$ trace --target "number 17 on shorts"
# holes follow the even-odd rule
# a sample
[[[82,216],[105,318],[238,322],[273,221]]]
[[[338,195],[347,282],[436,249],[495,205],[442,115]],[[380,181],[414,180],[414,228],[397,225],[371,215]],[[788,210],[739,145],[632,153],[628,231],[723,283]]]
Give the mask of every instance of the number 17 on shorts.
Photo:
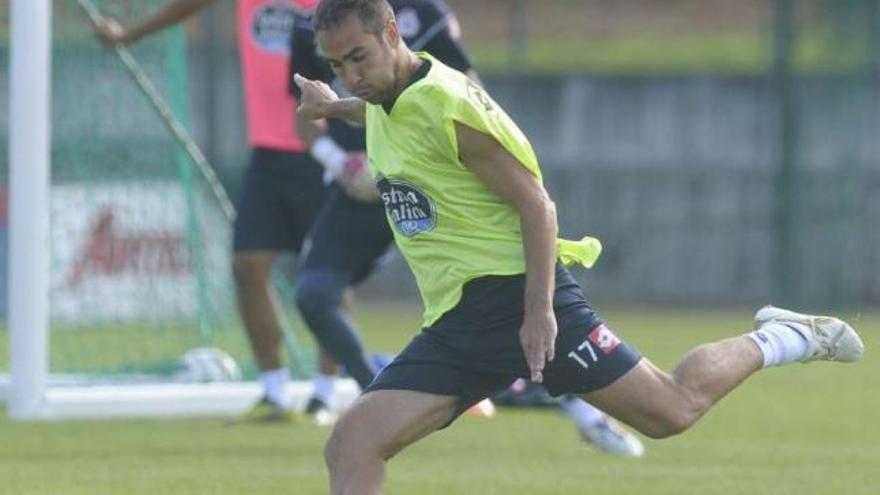
[[[568,353],[567,357],[574,360],[582,367],[586,369],[592,364],[598,362],[601,357],[609,354],[620,345],[621,341],[605,324],[600,324],[595,327],[587,334],[587,338],[574,350]]]

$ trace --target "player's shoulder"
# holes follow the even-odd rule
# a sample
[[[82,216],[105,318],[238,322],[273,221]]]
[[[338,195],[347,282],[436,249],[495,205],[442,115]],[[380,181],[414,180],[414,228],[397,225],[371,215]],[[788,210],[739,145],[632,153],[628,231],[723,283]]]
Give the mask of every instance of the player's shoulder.
[[[467,76],[460,72],[425,54],[420,56],[427,56],[431,66],[427,75],[416,84],[413,92],[416,97],[423,101],[430,100],[435,104],[444,106],[462,97],[466,92]]]
[[[442,63],[431,57],[432,68],[414,96],[420,99],[432,101],[429,105],[438,115],[485,114],[491,113],[496,109],[500,108],[480,84],[461,72]]]
[[[432,64],[431,70],[429,73],[437,82],[457,89],[462,87],[471,80],[466,74],[446,64],[432,55],[421,52]]]

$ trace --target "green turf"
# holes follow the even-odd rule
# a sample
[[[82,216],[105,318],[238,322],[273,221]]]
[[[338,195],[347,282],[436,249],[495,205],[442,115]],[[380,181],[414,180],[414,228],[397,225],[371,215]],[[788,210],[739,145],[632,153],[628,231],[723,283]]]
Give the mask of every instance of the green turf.
[[[880,481],[880,431],[874,424],[880,413],[880,399],[872,390],[880,373],[880,360],[874,352],[880,344],[880,316],[864,316],[857,324],[866,340],[868,355],[858,365],[818,364],[771,370],[756,376],[690,431],[675,439],[647,442],[648,457],[635,461],[606,458],[581,445],[563,417],[550,412],[504,411],[492,421],[468,417],[406,451],[389,464],[389,493],[426,495],[471,494],[670,494],[729,495],[876,494]],[[218,420],[41,423],[19,424],[0,419],[0,493],[21,494],[281,494],[327,494],[320,449],[328,430],[305,424],[267,427],[247,426],[228,427]],[[604,312],[613,327],[667,369],[693,343],[742,332],[749,324],[749,312],[686,312],[611,309]],[[392,350],[405,343],[418,323],[417,315],[406,309],[361,310],[370,346]]]

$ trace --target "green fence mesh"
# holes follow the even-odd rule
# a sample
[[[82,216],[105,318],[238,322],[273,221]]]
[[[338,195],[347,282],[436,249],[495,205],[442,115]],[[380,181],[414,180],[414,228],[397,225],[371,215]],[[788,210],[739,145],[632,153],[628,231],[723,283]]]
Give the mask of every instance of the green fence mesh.
[[[129,75],[114,52],[99,45],[92,33],[91,26],[74,0],[54,1],[53,24],[53,124],[51,218],[50,368],[52,373],[98,376],[104,379],[173,378],[183,354],[194,347],[216,346],[232,354],[250,377],[256,372],[238,315],[230,266],[231,228],[202,176]],[[144,40],[131,48],[133,55],[167,100],[179,121],[188,124],[187,51],[184,33],[178,28]],[[165,2],[127,0],[95,2],[103,13],[131,22],[144,18]],[[298,335],[290,332],[287,340],[300,374],[311,368],[314,360]],[[291,294],[283,277],[279,276],[282,294]],[[281,297],[290,312],[290,297]]]

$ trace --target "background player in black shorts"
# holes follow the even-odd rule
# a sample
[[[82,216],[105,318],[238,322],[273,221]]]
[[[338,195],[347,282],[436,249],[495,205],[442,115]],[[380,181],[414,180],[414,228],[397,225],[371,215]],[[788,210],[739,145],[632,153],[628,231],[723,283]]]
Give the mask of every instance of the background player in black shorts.
[[[259,368],[264,390],[263,397],[249,413],[248,418],[256,420],[288,419],[289,398],[283,393],[288,374],[281,357],[282,332],[270,278],[274,263],[280,254],[287,252],[298,253],[326,195],[321,168],[310,156],[284,108],[296,108],[284,81],[272,74],[278,72],[284,74],[288,67],[290,29],[294,15],[300,10],[314,8],[316,0],[238,0],[238,27],[251,157],[244,175],[243,188],[238,202],[233,237],[233,269],[241,316]],[[217,0],[175,0],[166,4],[151,17],[127,30],[111,18],[98,28],[98,36],[110,43],[130,43],[178,23],[212,4]]]

